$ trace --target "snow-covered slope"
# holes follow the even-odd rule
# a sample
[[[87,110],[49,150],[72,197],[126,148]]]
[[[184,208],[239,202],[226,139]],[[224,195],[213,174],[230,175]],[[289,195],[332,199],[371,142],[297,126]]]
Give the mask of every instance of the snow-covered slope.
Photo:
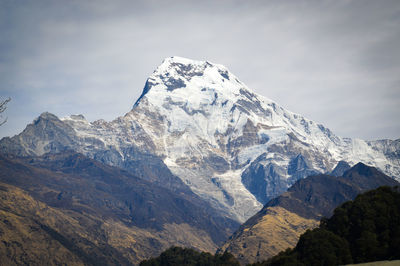
[[[150,154],[160,158],[173,174],[177,176],[197,194],[239,221],[244,221],[255,213],[271,198],[280,194],[298,179],[314,173],[331,171],[340,160],[353,164],[360,162],[374,166],[393,177],[400,177],[400,142],[389,140],[375,142],[338,137],[325,127],[301,116],[284,109],[272,101],[252,91],[222,65],[176,57],[172,57],[165,60],[148,79],[142,94],[133,107],[126,115],[111,122],[100,121],[88,122],[81,115],[62,118],[60,123],[72,131],[63,146],[74,149],[100,161],[129,169],[129,162],[137,158],[139,154]],[[31,154],[40,154],[55,148],[54,139],[45,136],[39,138],[42,143],[34,146],[27,144],[23,137],[20,135],[2,142],[2,150],[4,145],[15,148],[16,143],[23,143],[23,150]]]

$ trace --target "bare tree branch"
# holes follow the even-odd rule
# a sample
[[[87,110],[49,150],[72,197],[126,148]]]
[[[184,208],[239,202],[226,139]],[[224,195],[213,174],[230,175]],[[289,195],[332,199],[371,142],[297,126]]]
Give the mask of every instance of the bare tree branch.
[[[3,101],[2,99],[0,102],[0,120],[2,120],[2,115],[1,115],[7,108],[7,103],[11,101],[11,98],[9,98]],[[7,122],[7,118],[5,118],[4,121],[0,121],[0,126]]]

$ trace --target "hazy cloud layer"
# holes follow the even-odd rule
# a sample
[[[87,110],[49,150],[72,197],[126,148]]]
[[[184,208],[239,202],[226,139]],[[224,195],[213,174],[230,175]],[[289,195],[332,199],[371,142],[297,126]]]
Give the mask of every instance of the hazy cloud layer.
[[[22,1],[0,0],[0,97],[12,97],[7,110],[8,122],[1,127],[0,137],[19,133],[24,127],[42,112],[49,111],[61,117],[74,113],[82,113],[91,121],[102,118],[110,120],[127,112],[140,94],[146,79],[164,58],[175,55],[223,64],[252,89],[294,112],[302,114],[330,128],[338,135],[368,139],[400,138],[400,1],[105,1]]]

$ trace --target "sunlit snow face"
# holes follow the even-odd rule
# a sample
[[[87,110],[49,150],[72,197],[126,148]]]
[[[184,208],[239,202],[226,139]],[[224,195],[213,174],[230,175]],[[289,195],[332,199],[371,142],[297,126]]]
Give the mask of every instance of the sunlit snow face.
[[[224,67],[219,65],[215,65],[208,62],[195,61],[177,57],[173,57],[165,60],[150,77],[147,84],[147,92],[145,96],[149,104],[158,109],[167,119],[173,117],[168,123],[170,132],[183,131],[189,131],[196,135],[209,135],[213,136],[216,132],[225,132],[231,123],[237,122],[236,117],[239,110],[235,110],[234,105],[242,96],[241,90],[246,87]]]
[[[238,97],[241,97],[241,90],[246,87],[224,67],[206,62],[189,60],[184,58],[177,57],[173,57],[165,60],[151,76],[148,80],[149,87],[148,98],[153,105],[158,106],[174,103],[184,108],[190,112],[201,110],[207,111],[208,107],[218,104],[223,107],[228,107],[233,108],[227,103],[237,101]]]

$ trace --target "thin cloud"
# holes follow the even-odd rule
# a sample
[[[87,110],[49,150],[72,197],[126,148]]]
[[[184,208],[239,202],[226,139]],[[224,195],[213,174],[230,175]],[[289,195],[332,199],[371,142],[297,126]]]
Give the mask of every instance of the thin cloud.
[[[15,1],[2,1],[0,5],[0,63],[1,95],[13,97],[13,102],[8,111],[9,120],[2,128],[1,136],[16,134],[43,111],[50,111],[61,117],[73,113],[83,113],[89,120],[102,119],[110,120],[127,112],[140,94],[147,77],[165,57],[176,55],[223,64],[251,88],[294,112],[302,114],[330,128],[339,135],[369,139],[388,138],[399,138],[400,134],[400,84],[398,78],[400,74],[400,4],[396,1],[156,1],[34,1],[22,4]]]

